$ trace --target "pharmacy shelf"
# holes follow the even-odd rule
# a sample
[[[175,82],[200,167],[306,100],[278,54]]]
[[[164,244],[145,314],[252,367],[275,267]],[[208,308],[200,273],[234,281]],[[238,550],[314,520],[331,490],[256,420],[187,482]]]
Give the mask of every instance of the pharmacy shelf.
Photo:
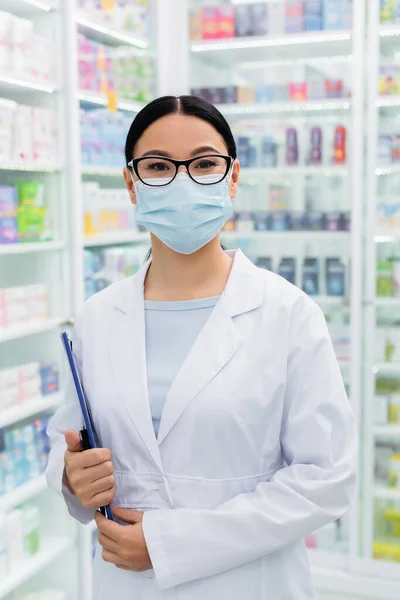
[[[267,231],[253,231],[249,232],[233,231],[221,231],[221,238],[226,240],[247,239],[256,241],[261,240],[270,241],[268,240],[297,241],[307,242],[310,241],[326,241],[334,239],[337,240],[346,240],[350,237],[350,232],[344,231],[271,231],[265,230]]]
[[[391,38],[395,37],[400,36],[400,25],[392,24],[389,24],[385,25],[380,25],[379,30],[379,34],[380,38]]]
[[[345,111],[350,109],[351,105],[350,99],[346,100],[342,99],[328,99],[317,101],[311,100],[307,101],[289,102],[255,103],[241,104],[221,104],[216,106],[223,114],[228,116],[243,115],[249,116],[252,115],[262,115],[272,113],[274,114],[279,113],[303,113],[337,111]]]
[[[21,89],[33,91],[38,92],[42,92],[48,94],[52,94],[56,91],[56,87],[51,84],[38,82],[33,80],[24,80],[8,76],[9,75],[0,75],[0,93],[9,92],[15,91],[17,89]]]
[[[89,104],[97,106],[107,106],[109,101],[108,95],[96,92],[81,90],[78,95],[78,98],[80,102]],[[119,110],[136,113],[140,111],[144,106],[144,104],[139,102],[120,100],[118,100],[117,107]]]
[[[278,36],[254,36],[221,40],[193,41],[191,44],[191,52],[198,53],[247,49],[256,49],[268,47],[278,47],[306,45],[312,44],[316,54],[318,51],[316,46],[324,45],[328,43],[348,42],[351,38],[351,33],[348,31],[319,31],[317,32],[306,32],[297,34]]]
[[[400,308],[400,298],[386,297],[379,297],[377,298],[376,299],[376,307],[381,308]]]
[[[55,1],[47,0],[0,0],[0,10],[13,13],[25,17],[30,17],[36,14],[49,12],[56,9],[57,5]]]
[[[28,580],[46,567],[50,565],[56,560],[68,551],[72,550],[75,544],[74,539],[58,538],[50,538],[42,540],[42,548],[37,555],[15,566],[12,573],[3,580],[0,584],[0,599],[4,598],[14,591]]]
[[[344,177],[348,175],[349,171],[346,167],[340,166],[310,166],[285,166],[262,168],[242,168],[240,172],[241,177],[258,177],[278,175],[299,175],[306,176],[310,175],[321,176],[328,176]]]
[[[122,174],[124,166],[122,165],[119,167],[113,167],[90,165],[81,165],[81,175],[85,176],[102,177],[113,177],[111,178],[117,177],[122,178]]]
[[[62,170],[62,168],[59,164],[41,163],[20,163],[11,161],[6,163],[0,163],[0,170],[15,171],[31,172],[50,173],[54,173]]]
[[[341,296],[326,296],[321,295],[317,296],[310,296],[312,300],[321,307],[338,306],[349,307],[350,303],[348,298]]]
[[[377,375],[400,375],[400,362],[395,362],[391,363],[387,362],[381,362],[383,363],[378,363],[374,365],[373,370],[374,374]]]
[[[30,481],[8,493],[0,497],[0,512],[6,511],[25,502],[38,495],[47,489],[47,483],[44,475],[40,475],[40,476]]]
[[[65,246],[64,242],[52,241],[47,242],[24,243],[4,244],[0,244],[0,255],[21,255],[25,254],[38,253],[59,251],[63,250]]]
[[[387,487],[381,486],[376,486],[374,489],[374,497],[383,499],[400,501],[400,489],[395,489]]]
[[[0,343],[23,338],[34,335],[51,331],[59,327],[63,323],[64,323],[68,320],[64,318],[48,318],[32,322],[28,322],[8,327],[0,331]]]
[[[46,411],[49,411],[57,408],[62,403],[63,393],[56,393],[47,396],[29,400],[22,404],[0,412],[0,429],[4,428]]]
[[[378,229],[374,238],[374,243],[395,243],[399,241],[400,237],[400,230],[396,229],[381,229],[383,230]]]
[[[396,108],[400,106],[400,95],[388,95],[386,96],[379,96],[376,105],[379,108]]]
[[[84,239],[84,246],[88,248],[93,247],[105,246],[110,245],[127,244],[147,242],[150,242],[150,238],[148,232],[141,233],[127,230],[129,231],[112,232]]]
[[[382,437],[395,438],[400,440],[400,425],[392,424],[386,425],[376,425],[374,428],[374,435],[377,437]]]
[[[128,45],[143,49],[149,48],[149,41],[135,37],[124,31],[120,31],[110,28],[106,25],[96,22],[83,15],[78,15],[77,20],[78,28],[80,32],[85,34],[99,42],[114,46]]]
[[[391,175],[394,174],[400,174],[400,163],[396,164],[379,167],[375,171],[377,176]]]

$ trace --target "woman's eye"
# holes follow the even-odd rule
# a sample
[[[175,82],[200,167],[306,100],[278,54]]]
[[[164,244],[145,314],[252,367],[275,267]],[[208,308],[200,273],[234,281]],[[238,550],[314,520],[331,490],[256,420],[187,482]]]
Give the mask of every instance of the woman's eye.
[[[203,169],[208,169],[212,168],[216,166],[215,162],[208,160],[206,161],[202,161],[198,163],[197,162],[196,168]]]
[[[152,163],[154,164],[149,164],[147,167],[148,169],[156,171],[162,171],[169,170],[169,166],[163,163]]]

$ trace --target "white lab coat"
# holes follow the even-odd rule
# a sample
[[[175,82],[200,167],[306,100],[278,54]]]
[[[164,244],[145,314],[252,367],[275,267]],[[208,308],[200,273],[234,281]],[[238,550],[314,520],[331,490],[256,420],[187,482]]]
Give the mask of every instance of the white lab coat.
[[[352,414],[322,312],[305,294],[275,274],[257,268],[238,250],[226,288],[176,377],[166,399],[157,440],[153,431],[146,380],[144,281],[148,264],[131,278],[121,281],[91,298],[78,316],[74,332],[74,351],[80,366],[101,444],[112,450],[117,486],[115,505],[144,511],[143,528],[154,569],[142,574],[125,571],[103,561],[98,546],[94,566],[94,600],[311,600],[314,596],[303,536],[340,517],[349,508],[355,476],[356,435]],[[48,428],[53,444],[47,471],[48,484],[64,495],[70,514],[83,523],[93,520],[93,510],[85,509],[62,485],[64,430],[82,425],[75,394],[70,389],[66,405],[59,409]]]

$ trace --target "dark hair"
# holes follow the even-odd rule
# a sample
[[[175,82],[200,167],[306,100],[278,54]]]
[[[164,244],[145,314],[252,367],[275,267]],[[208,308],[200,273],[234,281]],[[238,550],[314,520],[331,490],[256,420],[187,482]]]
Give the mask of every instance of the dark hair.
[[[220,133],[224,140],[227,147],[228,153],[233,159],[237,159],[237,153],[236,144],[232,132],[228,123],[224,117],[214,105],[196,96],[184,95],[179,97],[171,96],[166,96],[158,98],[147,105],[137,114],[130,128],[126,141],[125,152],[126,164],[132,160],[137,142],[148,127],[157,120],[165,116],[172,114],[180,114],[194,116],[199,118],[207,122],[211,125]]]

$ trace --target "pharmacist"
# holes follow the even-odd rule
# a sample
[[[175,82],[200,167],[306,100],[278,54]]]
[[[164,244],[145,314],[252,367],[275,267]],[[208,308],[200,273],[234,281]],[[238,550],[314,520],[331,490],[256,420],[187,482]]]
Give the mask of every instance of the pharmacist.
[[[137,222],[151,232],[152,256],[139,272],[92,297],[78,315],[72,339],[102,449],[80,452],[78,432],[81,426],[80,409],[72,387],[49,427],[52,446],[46,480],[63,496],[72,516],[86,524],[95,517],[100,536],[94,563],[94,600],[311,600],[314,596],[303,536],[341,517],[349,509],[355,478],[356,437],[353,418],[323,314],[308,296],[272,272],[256,268],[240,251],[225,252],[220,245],[220,230],[232,214],[232,200],[237,192],[240,168],[231,129],[217,109],[205,101],[188,96],[160,98],[147,106],[136,117],[127,136],[124,176],[132,204],[137,205]],[[109,521],[94,509],[112,502],[115,521]]]

